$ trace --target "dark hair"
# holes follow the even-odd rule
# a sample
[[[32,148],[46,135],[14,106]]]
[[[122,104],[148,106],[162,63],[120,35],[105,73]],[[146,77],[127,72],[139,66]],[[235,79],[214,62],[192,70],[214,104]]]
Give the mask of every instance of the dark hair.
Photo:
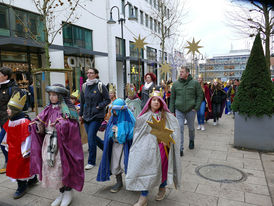
[[[97,73],[97,77],[95,78],[99,79],[99,70],[95,68],[90,68],[87,70],[92,69],[93,70],[96,75]]]
[[[8,76],[8,81],[10,79],[12,74],[12,70],[10,68],[6,67],[2,67],[1,66],[0,71],[4,76]]]
[[[187,73],[190,73],[190,70],[188,66],[181,66],[181,69],[185,69]]]

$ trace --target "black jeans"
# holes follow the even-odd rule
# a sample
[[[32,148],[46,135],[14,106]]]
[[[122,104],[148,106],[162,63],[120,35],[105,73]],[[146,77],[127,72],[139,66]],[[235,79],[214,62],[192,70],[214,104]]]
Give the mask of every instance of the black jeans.
[[[221,109],[221,104],[212,103],[212,109],[214,122],[216,122],[216,120],[218,120],[220,115]]]

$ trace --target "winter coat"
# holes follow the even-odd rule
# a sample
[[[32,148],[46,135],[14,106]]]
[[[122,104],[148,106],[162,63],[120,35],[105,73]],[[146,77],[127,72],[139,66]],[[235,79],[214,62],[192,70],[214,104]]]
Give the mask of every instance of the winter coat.
[[[190,111],[194,108],[197,112],[198,111],[202,102],[204,97],[202,89],[199,82],[193,79],[191,75],[189,75],[187,79],[188,80],[182,79],[180,79],[174,82],[172,88],[171,92],[170,105],[170,111],[175,114],[175,109],[179,110],[181,112],[185,113]]]
[[[217,89],[213,89],[211,96],[211,100],[212,104],[222,104],[222,103],[226,98],[227,96],[224,90],[222,90],[215,88]]]
[[[2,127],[7,120],[8,120],[7,109],[7,105],[14,91],[18,91],[20,90],[14,80],[10,80],[8,83],[4,84],[0,84],[0,124]]]
[[[81,104],[80,109],[79,116],[82,116],[85,122],[97,121],[101,121],[104,119],[106,111],[106,107],[111,101],[108,92],[107,88],[103,84],[102,87],[102,91],[100,92],[98,87],[98,83],[96,83],[92,85],[87,85],[84,92],[82,90],[81,93]]]

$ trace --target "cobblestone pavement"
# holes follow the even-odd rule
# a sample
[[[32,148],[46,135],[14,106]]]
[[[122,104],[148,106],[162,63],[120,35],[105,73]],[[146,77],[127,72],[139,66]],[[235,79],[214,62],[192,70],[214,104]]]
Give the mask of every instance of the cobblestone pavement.
[[[154,201],[154,197],[157,192],[157,187],[149,193],[149,206],[167,206],[250,206],[254,205],[265,206],[272,206],[271,195],[274,196],[274,153],[260,153],[256,151],[246,151],[233,148],[233,143],[234,121],[231,116],[225,115],[220,121],[219,125],[213,126],[212,120],[205,124],[206,131],[196,130],[195,150],[188,150],[188,129],[185,130],[185,155],[182,159],[182,187],[177,191],[172,185],[168,186],[166,199],[159,202]],[[109,182],[101,183],[96,181],[97,170],[101,159],[102,152],[98,149],[97,162],[97,166],[89,171],[85,171],[85,184],[82,192],[78,192],[74,191],[74,198],[71,206],[125,206],[132,205],[138,200],[139,194],[138,192],[125,191],[125,187],[119,192],[115,194],[109,192],[110,188],[114,183],[113,176]],[[42,188],[40,184],[30,189],[26,195],[16,201],[12,197],[16,189],[16,183],[11,182],[5,175],[0,175],[0,206],[4,205],[11,206],[44,206],[49,205],[58,196],[58,191]],[[214,182],[203,178],[197,175],[195,171],[196,168],[208,164],[222,164],[236,168],[244,172],[247,176],[246,180],[241,182],[231,183]],[[84,145],[85,163],[87,160],[87,145]],[[3,164],[3,156],[0,152],[0,163]],[[99,132],[99,136],[103,137],[103,133]],[[33,113],[30,114],[33,118]]]

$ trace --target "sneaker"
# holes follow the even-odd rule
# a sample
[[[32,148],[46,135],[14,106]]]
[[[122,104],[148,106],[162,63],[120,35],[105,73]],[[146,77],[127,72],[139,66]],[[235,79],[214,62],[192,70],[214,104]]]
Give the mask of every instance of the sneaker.
[[[205,129],[204,125],[201,125],[201,130],[204,131]]]
[[[189,144],[189,148],[190,150],[194,149],[194,140],[190,140]]]
[[[166,194],[166,188],[165,187],[163,188],[159,188],[158,194],[155,196],[155,200],[158,201],[160,201],[164,199]]]
[[[230,115],[231,113],[232,112],[228,112],[227,115]]]
[[[213,125],[216,126],[217,124],[217,122],[213,122]]]
[[[187,125],[187,120],[185,118],[184,125]]]
[[[184,156],[184,152],[182,151],[180,151],[180,155],[181,157]]]
[[[197,129],[198,130],[202,129],[201,128],[201,125],[199,123]]]
[[[89,170],[93,168],[94,166],[95,165],[88,164],[85,166],[85,170]]]

